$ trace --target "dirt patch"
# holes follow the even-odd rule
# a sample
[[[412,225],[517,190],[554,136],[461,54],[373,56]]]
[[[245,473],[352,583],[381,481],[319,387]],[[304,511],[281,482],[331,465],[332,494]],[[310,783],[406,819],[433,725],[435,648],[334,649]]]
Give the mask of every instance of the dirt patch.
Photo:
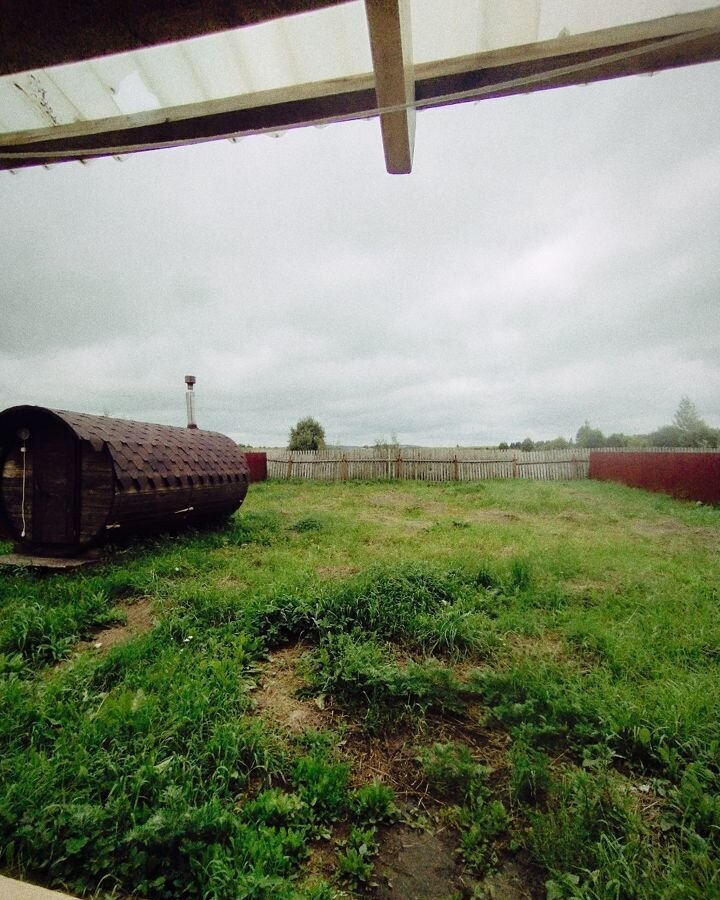
[[[347,565],[339,565],[337,566],[331,566],[319,567],[316,571],[319,576],[325,578],[341,579],[350,577],[361,572],[358,567]]]
[[[522,517],[516,513],[490,508],[482,508],[469,511],[464,515],[471,521],[480,522],[490,522],[503,523],[520,521]]]
[[[297,644],[275,651],[261,668],[261,684],[254,697],[258,712],[289,731],[299,732],[309,728],[318,729],[328,728],[332,725],[333,715],[331,710],[323,709],[318,701],[298,697],[298,692],[307,685],[298,670],[298,663],[303,654],[311,648],[303,644]]]
[[[375,870],[378,886],[372,896],[386,900],[445,900],[464,887],[462,883],[462,869],[457,862],[455,837],[446,831],[439,831],[435,833],[415,831],[406,826],[389,831],[386,835],[377,860]]]
[[[562,512],[564,513],[559,513],[553,518],[573,523],[586,523],[591,517],[589,514],[576,512]]]
[[[352,784],[356,787],[375,780],[381,781],[392,788],[399,802],[416,805],[424,799],[427,791],[418,764],[416,744],[412,736],[401,731],[391,731],[378,735],[366,735],[358,728],[351,726],[346,734],[342,750],[344,755],[352,765]]]
[[[374,495],[370,501],[370,506],[378,508],[394,509],[411,516],[435,516],[448,513],[447,504],[435,501],[421,501],[417,502],[415,498],[409,496],[404,492],[392,492]]]
[[[75,649],[79,651],[92,649],[103,655],[117,645],[122,644],[141,634],[149,632],[154,626],[156,621],[152,612],[152,601],[148,598],[142,598],[131,603],[118,604],[117,609],[123,612],[126,619],[125,623],[114,625],[94,631],[93,638],[88,641],[80,642]]]
[[[629,527],[633,534],[650,539],[680,538],[688,540],[707,548],[715,549],[717,545],[717,530],[710,528],[694,527],[671,518],[662,518],[655,520],[640,519],[629,522]]]
[[[243,591],[249,588],[249,584],[248,582],[231,575],[227,575],[218,578],[215,583],[219,587],[227,587],[237,591]],[[234,548],[235,551],[238,548]]]
[[[560,660],[567,661],[569,657],[568,648],[560,636],[551,632],[544,632],[540,635],[531,636],[508,633],[506,639],[514,655],[541,657],[556,661]]]
[[[459,741],[468,746],[476,760],[492,769],[491,782],[502,783],[507,775],[507,751],[511,740],[505,732],[481,728],[477,723],[479,711],[468,710],[467,717],[457,717],[446,713],[442,715],[428,715],[423,727],[414,731],[400,728],[390,728],[380,734],[368,735],[356,724],[345,722],[347,728],[341,750],[352,767],[351,782],[356,787],[377,779],[392,788],[399,806],[407,810],[421,810],[433,815],[446,804],[430,790],[419,759],[420,748],[436,743]]]
[[[358,516],[363,522],[367,522],[377,526],[389,527],[400,530],[404,529],[411,532],[417,532],[426,528],[433,523],[433,518],[431,514],[426,515],[420,514],[414,518],[410,518],[400,515],[394,515],[384,512],[379,512],[370,508],[369,510],[360,512]]]
[[[661,518],[654,520],[640,519],[629,522],[630,527],[633,532],[642,536],[653,537],[682,536],[686,536],[692,533],[692,529],[688,526],[674,519],[666,518]]]
[[[668,801],[656,792],[651,781],[625,776],[620,786],[622,793],[627,797],[635,810],[649,827],[655,829],[660,828],[660,821],[668,805]]]
[[[479,886],[480,889],[489,900],[533,900],[546,895],[542,887],[542,883],[522,865],[517,860],[509,859],[501,863],[497,872],[483,880]]]

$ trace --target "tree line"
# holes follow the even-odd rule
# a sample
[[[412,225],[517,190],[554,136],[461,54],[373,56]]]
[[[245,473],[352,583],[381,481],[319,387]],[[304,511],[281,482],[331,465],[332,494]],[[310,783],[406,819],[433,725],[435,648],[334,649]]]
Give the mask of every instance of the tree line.
[[[605,436],[601,430],[592,426],[587,420],[578,430],[574,440],[560,437],[544,441],[534,441],[530,438],[510,443],[503,442],[498,445],[498,449],[544,450],[577,447],[590,449],[605,448],[636,448],[641,449],[646,447],[691,448],[707,448],[711,449],[720,447],[720,429],[712,428],[701,418],[695,405],[688,396],[683,396],[675,413],[672,424],[662,426],[655,431],[648,434],[627,435],[622,433],[615,433]]]
[[[580,448],[628,448],[661,447],[720,448],[720,429],[712,428],[701,418],[695,405],[688,396],[682,396],[672,423],[661,427],[652,433],[628,435],[618,432],[605,436],[601,430],[592,426],[587,420],[578,430],[574,439],[561,437],[545,440],[535,441],[528,437],[520,441],[499,443],[498,449],[518,449],[523,451]],[[289,430],[288,449],[297,451],[320,450],[326,447],[324,427],[314,417],[305,417]],[[376,447],[399,446],[397,437],[393,435],[390,442],[375,442]]]

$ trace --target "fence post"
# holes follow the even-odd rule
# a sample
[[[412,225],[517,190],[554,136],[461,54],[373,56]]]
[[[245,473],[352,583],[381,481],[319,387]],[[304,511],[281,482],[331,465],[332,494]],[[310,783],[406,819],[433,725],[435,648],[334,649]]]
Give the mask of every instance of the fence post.
[[[288,455],[287,468],[287,480],[291,479],[292,473],[293,458],[292,457],[292,451],[290,451]]]
[[[346,481],[348,477],[348,467],[347,458],[344,452],[341,457],[340,464],[340,480]]]
[[[573,478],[576,479],[578,478],[578,460],[576,454],[573,453],[571,459],[573,475]]]
[[[457,454],[456,452],[453,458],[453,462],[454,480],[457,481],[459,480],[459,466]]]
[[[400,480],[402,476],[402,458],[401,451],[399,448],[398,451],[395,462],[395,479]]]
[[[513,478],[517,478],[517,455],[513,455],[513,459],[512,476]]]

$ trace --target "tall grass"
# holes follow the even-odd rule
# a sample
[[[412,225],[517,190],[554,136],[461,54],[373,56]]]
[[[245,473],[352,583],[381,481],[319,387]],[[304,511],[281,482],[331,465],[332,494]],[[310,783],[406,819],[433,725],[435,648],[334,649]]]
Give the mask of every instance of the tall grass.
[[[273,649],[301,639],[307,645],[305,678],[309,694],[328,703],[349,729],[405,741],[432,802],[456,831],[460,860],[480,878],[520,848],[532,864],[528,891],[542,897],[720,897],[720,594],[720,512],[603,483],[493,482],[481,485],[271,484],[253,487],[244,509],[224,530],[162,538],[111,551],[105,564],[88,574],[47,578],[17,571],[0,573],[0,866],[78,892],[125,892],[150,898],[329,897],[340,890],[366,891],[383,835],[400,815],[390,788],[369,778],[359,785],[355,759],[338,734],[293,733],[257,712],[253,698],[262,662]],[[76,644],[121,614],[116,604],[142,597],[151,602],[158,622],[151,630],[101,656]],[[311,861],[316,842],[329,840],[335,862],[318,877]],[[487,744],[505,749],[487,762]]]

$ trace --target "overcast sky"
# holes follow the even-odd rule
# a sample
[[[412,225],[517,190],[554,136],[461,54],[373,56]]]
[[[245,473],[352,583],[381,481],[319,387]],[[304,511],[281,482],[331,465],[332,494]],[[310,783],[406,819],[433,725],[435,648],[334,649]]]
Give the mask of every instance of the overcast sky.
[[[0,176],[0,408],[25,403],[184,425],[183,375],[196,374],[199,423],[255,445],[285,445],[290,426],[307,414],[320,419],[330,442],[365,444],[396,433],[402,443],[448,445],[573,436],[585,419],[606,432],[647,432],[670,422],[682,394],[688,394],[710,425],[720,424],[720,62],[661,74],[418,113],[414,174],[396,177],[385,174],[378,121],[350,123],[129,157]]]

